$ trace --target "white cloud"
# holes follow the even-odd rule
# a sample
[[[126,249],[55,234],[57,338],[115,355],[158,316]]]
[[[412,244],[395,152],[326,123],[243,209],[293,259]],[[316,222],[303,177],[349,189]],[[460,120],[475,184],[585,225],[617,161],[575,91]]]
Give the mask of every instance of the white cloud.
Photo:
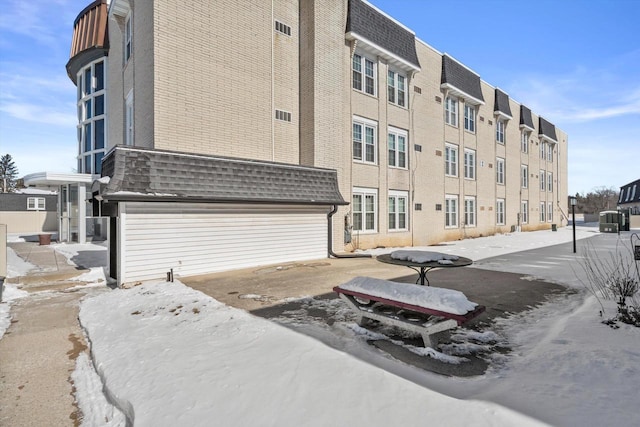
[[[77,123],[76,115],[68,113],[69,109],[65,107],[65,112],[58,111],[39,105],[24,103],[5,103],[0,106],[0,111],[7,114],[11,117],[22,120],[64,127],[75,126]]]

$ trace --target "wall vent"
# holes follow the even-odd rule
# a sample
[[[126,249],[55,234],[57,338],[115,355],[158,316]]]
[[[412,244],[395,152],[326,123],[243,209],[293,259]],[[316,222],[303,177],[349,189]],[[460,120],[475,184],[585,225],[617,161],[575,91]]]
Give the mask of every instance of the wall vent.
[[[291,122],[291,114],[292,113],[281,110],[276,110],[275,112],[275,116],[276,120]]]
[[[416,86],[414,86],[414,92],[419,93],[417,94],[421,94],[422,92],[420,87]]]
[[[288,36],[291,36],[291,27],[281,22],[276,20],[275,23],[275,30],[280,33],[284,34]]]
[[[414,144],[414,150],[417,152],[422,152],[422,146],[417,144]]]

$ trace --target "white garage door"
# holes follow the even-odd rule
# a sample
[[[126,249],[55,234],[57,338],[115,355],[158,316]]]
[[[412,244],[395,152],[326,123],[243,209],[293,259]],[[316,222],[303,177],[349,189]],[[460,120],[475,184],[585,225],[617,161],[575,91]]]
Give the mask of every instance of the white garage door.
[[[176,277],[200,274],[272,264],[327,258],[327,215],[330,207],[243,205],[223,205],[127,202],[120,204],[120,215],[119,238],[122,243],[119,259],[120,281],[124,283],[166,277],[166,273],[172,268]]]

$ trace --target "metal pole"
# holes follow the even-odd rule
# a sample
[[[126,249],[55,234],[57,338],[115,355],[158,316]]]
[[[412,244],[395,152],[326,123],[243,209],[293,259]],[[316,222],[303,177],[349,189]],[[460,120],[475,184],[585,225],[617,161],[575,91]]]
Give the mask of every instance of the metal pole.
[[[573,233],[573,253],[576,253],[576,233],[575,214],[575,205],[572,205],[572,213]]]

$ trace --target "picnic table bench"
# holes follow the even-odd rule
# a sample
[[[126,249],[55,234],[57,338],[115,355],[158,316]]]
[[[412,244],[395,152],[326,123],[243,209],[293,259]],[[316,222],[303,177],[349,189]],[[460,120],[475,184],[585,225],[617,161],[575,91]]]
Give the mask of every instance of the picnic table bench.
[[[451,330],[469,321],[484,312],[485,307],[469,301],[464,294],[458,291],[433,287],[426,287],[366,277],[357,277],[332,289],[353,309],[357,317],[357,323],[361,326],[365,326],[368,319],[374,320],[417,333],[422,337],[425,347],[435,348],[440,340],[444,338]]]

